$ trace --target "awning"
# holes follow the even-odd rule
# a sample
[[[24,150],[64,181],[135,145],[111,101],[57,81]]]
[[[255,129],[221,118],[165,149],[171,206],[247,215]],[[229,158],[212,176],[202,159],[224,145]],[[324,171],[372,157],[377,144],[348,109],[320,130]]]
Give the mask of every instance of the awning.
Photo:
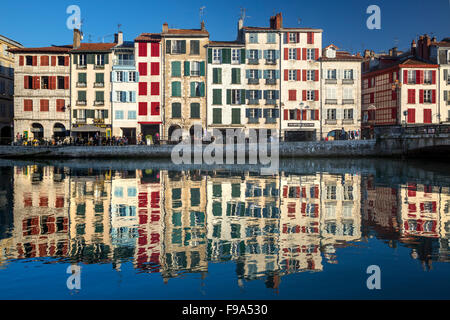
[[[82,125],[84,126],[74,127],[72,130],[72,132],[106,132],[106,129],[104,128],[99,127],[92,125]]]

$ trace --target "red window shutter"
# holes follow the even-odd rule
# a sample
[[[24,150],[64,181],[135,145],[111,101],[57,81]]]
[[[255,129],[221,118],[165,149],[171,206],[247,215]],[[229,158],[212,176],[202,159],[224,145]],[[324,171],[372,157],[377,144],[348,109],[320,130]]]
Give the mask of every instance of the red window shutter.
[[[315,72],[314,80],[317,81],[319,80],[319,70],[315,70],[314,72]]]
[[[140,62],[139,65],[139,75],[142,76],[147,76],[147,63]]]
[[[296,34],[296,42],[299,43],[300,41],[300,34],[298,31]]]
[[[40,65],[43,66],[48,66],[48,56],[41,56],[40,59]]]
[[[417,84],[421,84],[422,83],[421,78],[421,70],[417,70],[415,71],[416,75],[416,82]]]
[[[289,100],[291,101],[295,101],[296,99],[296,90],[289,90]]]
[[[67,75],[64,79],[64,87],[65,89],[69,89],[70,84],[69,80],[70,81],[69,75],[68,77]]]
[[[319,49],[317,48],[315,48],[315,60],[318,60],[319,58]]]
[[[374,103],[374,93],[370,93],[370,103]]]
[[[139,91],[138,89],[139,93],[137,94],[142,95],[147,95],[147,83],[145,82],[140,82],[139,85]]]
[[[289,71],[287,69],[285,70],[284,71],[284,80],[287,81],[288,81],[288,75]]]
[[[397,110],[396,108],[392,108],[391,111],[391,117],[395,122],[397,119]]]
[[[289,50],[290,49],[286,48],[284,50],[284,60],[288,60],[289,56]]]
[[[138,47],[139,51],[139,56],[142,57],[146,57],[147,55],[147,43],[143,42],[141,42]]]
[[[415,123],[415,109],[410,109],[412,108],[408,109],[408,123]]]
[[[285,109],[284,112],[284,120],[290,120],[288,118],[288,114],[289,114],[288,110]]]
[[[301,120],[300,110],[298,109],[296,109],[296,120]]]
[[[404,70],[403,75],[403,82],[404,84],[408,84],[408,71],[406,70]]]
[[[305,101],[307,100],[307,92],[308,91],[304,90],[302,92],[302,100]]]
[[[19,58],[19,66],[23,66],[24,64],[24,56],[20,55]]]
[[[160,44],[158,43],[151,43],[151,56],[154,57],[159,57],[160,55],[159,48]]]
[[[151,85],[151,95],[159,95],[159,82],[152,82]]]
[[[151,65],[151,75],[158,75],[160,74],[159,69],[159,62],[152,62]]]
[[[289,32],[286,32],[286,43],[289,43]]]
[[[432,103],[436,103],[436,90],[432,90]]]
[[[314,93],[315,91],[314,97],[315,95],[315,101],[318,101],[319,99],[319,90],[315,90]]]
[[[52,66],[56,66],[56,56],[52,56],[51,59],[51,64]]]
[[[424,91],[425,90],[421,89],[419,91],[419,103],[422,103],[420,104],[424,103]],[[414,101],[413,103],[415,103]]]
[[[139,102],[138,115],[141,116],[146,116],[147,114],[147,102]]]
[[[34,111],[32,110],[33,108],[33,104],[32,100],[28,99],[24,99],[24,111]]]
[[[307,49],[305,48],[303,48],[303,55],[302,60],[306,60],[307,58]]]
[[[301,74],[300,70],[296,70],[297,72],[296,71],[297,77],[296,76],[297,79],[295,80],[300,81],[301,81]]]
[[[49,110],[49,100],[45,99],[41,99],[43,100],[40,100],[40,111],[43,112],[48,112]]]
[[[296,60],[301,60],[301,50],[302,49],[298,48],[296,50]]]
[[[424,123],[431,123],[432,121],[432,110],[430,109],[424,109]]]
[[[33,56],[32,59],[32,64],[33,66],[37,66],[37,56]]]
[[[57,99],[56,102],[56,111],[59,112],[64,112],[64,110],[65,100],[63,99]]]
[[[302,77],[303,81],[307,81],[307,70],[305,69],[303,70],[302,71]]]
[[[408,103],[410,104],[414,104],[415,102],[415,89],[408,89]]]
[[[436,71],[433,70],[432,73],[432,84],[436,84]]]
[[[69,66],[69,56],[65,56],[64,60],[64,64],[65,66]]]
[[[160,113],[160,109],[159,102],[152,102],[151,105],[151,115],[159,115]]]
[[[393,73],[390,73],[389,76],[389,83],[392,83],[393,81]]]
[[[49,78],[49,88],[54,90],[55,88],[56,90],[56,82],[57,78],[56,76],[52,76],[50,77]]]
[[[34,76],[33,79],[33,89],[40,89],[40,77],[38,76]]]
[[[394,89],[392,92],[392,100],[396,100],[397,98],[397,93]]]
[[[29,76],[24,76],[24,89],[29,89]]]
[[[315,110],[315,120],[319,120],[319,110]],[[317,197],[318,192],[315,188],[315,194],[316,196],[314,197]]]
[[[302,110],[302,120],[307,120],[307,110]]]

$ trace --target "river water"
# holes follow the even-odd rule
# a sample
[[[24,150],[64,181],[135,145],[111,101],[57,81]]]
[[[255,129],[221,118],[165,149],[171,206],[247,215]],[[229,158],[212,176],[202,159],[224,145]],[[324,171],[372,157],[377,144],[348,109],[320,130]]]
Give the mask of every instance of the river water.
[[[450,165],[437,162],[409,162],[381,159],[351,159],[329,160],[311,159],[307,160],[283,160],[277,173],[269,176],[260,174],[256,167],[177,167],[168,162],[132,161],[71,160],[54,162],[0,161],[0,299],[331,299],[450,298],[450,257],[448,245],[450,234]]]

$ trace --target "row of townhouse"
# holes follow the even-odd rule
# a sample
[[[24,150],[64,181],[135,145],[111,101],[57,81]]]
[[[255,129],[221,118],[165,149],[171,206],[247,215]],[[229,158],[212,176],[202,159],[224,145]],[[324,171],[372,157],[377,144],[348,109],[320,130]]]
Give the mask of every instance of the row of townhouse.
[[[343,129],[347,138],[373,137],[375,127],[387,125],[440,123],[448,121],[448,67],[450,42],[448,37],[441,42],[422,37],[419,41],[419,49],[414,45],[409,52],[386,55],[375,55],[368,53],[363,57],[341,50],[333,44],[322,48],[322,29],[283,27],[282,14],[278,14],[270,18],[270,27],[246,27],[239,19],[236,41],[212,41],[202,21],[200,29],[173,29],[164,24],[161,33],[142,33],[132,41],[124,41],[122,32],[117,33],[113,43],[82,43],[82,32],[74,30],[73,45],[10,49],[18,57],[15,61],[14,134],[21,134],[25,137],[47,138],[62,136],[91,136],[97,133],[104,136],[126,136],[132,144],[140,134],[144,137],[159,135],[162,140],[172,140],[177,129],[182,129],[183,137],[194,136],[194,126],[202,127],[203,133],[231,129],[242,129],[248,137],[252,128],[258,135],[278,132],[281,139],[290,141],[330,139],[341,139]]]

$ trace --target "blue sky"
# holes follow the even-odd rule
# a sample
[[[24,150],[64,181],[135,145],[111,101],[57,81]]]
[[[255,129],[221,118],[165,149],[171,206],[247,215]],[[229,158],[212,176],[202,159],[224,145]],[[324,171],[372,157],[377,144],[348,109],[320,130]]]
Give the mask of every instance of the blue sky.
[[[52,44],[69,44],[72,40],[72,31],[66,28],[66,8],[73,3],[81,8],[81,15],[84,20],[83,29],[86,41],[91,38],[92,42],[101,42],[103,37],[105,42],[111,42],[113,33],[117,32],[117,24],[122,24],[125,40],[131,40],[142,32],[160,32],[164,22],[168,22],[170,27],[179,28],[199,28],[199,8],[205,6],[205,21],[211,40],[234,40],[236,36],[236,27],[241,7],[246,8],[245,26],[268,26],[270,16],[277,12],[283,12],[283,26],[288,27],[311,27],[324,29],[323,46],[333,43],[342,49],[354,52],[367,48],[377,51],[386,50],[396,45],[401,49],[408,49],[412,39],[423,33],[434,34],[439,40],[450,35],[450,0],[411,0],[407,1],[379,0],[297,0],[293,1],[279,0],[228,0],[224,1],[212,0],[167,0],[163,1],[145,0],[108,0],[71,1],[61,0],[32,1],[2,1],[2,19],[0,19],[0,33],[21,43],[26,46],[46,46]],[[381,30],[368,30],[365,22],[369,16],[366,12],[367,7],[374,4],[381,8]]]

